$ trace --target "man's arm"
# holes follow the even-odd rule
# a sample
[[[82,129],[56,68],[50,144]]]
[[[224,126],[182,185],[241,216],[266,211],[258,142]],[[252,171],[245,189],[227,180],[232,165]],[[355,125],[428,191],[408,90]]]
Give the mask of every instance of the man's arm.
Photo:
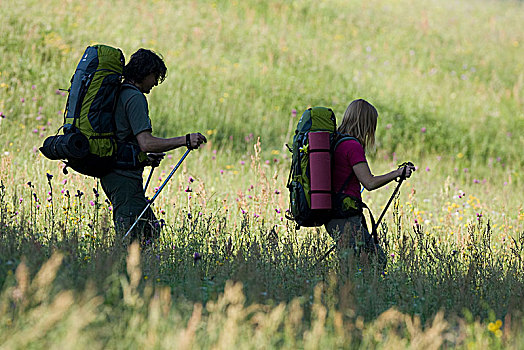
[[[162,138],[156,137],[152,135],[151,131],[143,131],[136,135],[137,140],[140,148],[142,152],[149,153],[157,153],[164,152],[184,146],[186,146],[186,136],[182,136],[170,138]],[[207,140],[202,134],[198,133],[191,133],[190,136],[190,142],[191,148],[197,148],[203,143],[207,142]]]

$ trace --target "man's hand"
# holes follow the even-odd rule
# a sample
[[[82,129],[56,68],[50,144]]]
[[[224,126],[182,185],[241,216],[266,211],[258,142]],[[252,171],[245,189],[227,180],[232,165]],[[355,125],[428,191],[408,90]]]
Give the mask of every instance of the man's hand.
[[[192,133],[187,135],[189,135],[189,144],[185,145],[189,148],[192,149],[197,149],[203,143],[207,143],[207,140],[205,136],[200,133]]]
[[[154,167],[158,167],[160,163],[163,159],[165,155],[165,153],[149,153],[148,156],[150,165],[154,168]]]

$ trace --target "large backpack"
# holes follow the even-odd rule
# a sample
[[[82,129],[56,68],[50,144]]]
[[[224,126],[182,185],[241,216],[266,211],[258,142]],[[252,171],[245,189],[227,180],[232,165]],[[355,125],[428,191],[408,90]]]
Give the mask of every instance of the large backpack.
[[[47,158],[54,160],[60,159],[65,161],[67,166],[78,172],[89,176],[102,177],[112,170],[115,160],[117,147],[114,135],[115,130],[113,114],[123,76],[123,70],[125,59],[122,50],[104,45],[88,46],[81,59],[71,80],[71,84],[64,114],[63,135],[56,135],[47,138],[40,150]]]
[[[343,194],[343,190],[349,183],[349,177],[340,189],[333,189],[331,185],[332,156],[337,146],[342,142],[348,140],[357,140],[356,138],[341,134],[336,131],[336,118],[334,113],[330,108],[320,107],[313,107],[307,109],[302,115],[298,123],[290,150],[292,154],[292,161],[287,186],[290,192],[290,208],[287,218],[296,222],[297,226],[311,227],[324,225],[333,218],[344,217],[351,215],[361,214],[363,208],[368,208],[361,201]]]

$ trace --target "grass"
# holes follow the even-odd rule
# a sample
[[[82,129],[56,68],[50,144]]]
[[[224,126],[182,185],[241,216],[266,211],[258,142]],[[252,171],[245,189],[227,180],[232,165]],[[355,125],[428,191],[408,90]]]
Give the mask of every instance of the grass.
[[[229,348],[233,347],[296,348],[422,348],[521,348],[522,344],[524,278],[522,268],[524,237],[522,136],[524,132],[521,2],[503,1],[456,2],[362,1],[183,1],[71,2],[1,1],[0,7],[6,18],[0,23],[0,189],[0,348],[173,348]],[[155,135],[169,136],[200,130],[210,139],[205,148],[192,152],[154,204],[156,215],[166,221],[162,238],[150,250],[124,245],[113,235],[110,206],[96,181],[73,173],[64,176],[61,164],[44,159],[36,148],[61,125],[66,96],[57,88],[67,88],[76,63],[86,46],[97,41],[122,48],[127,58],[140,46],[153,48],[164,55],[169,71],[167,80],[148,96]],[[380,112],[376,153],[369,155],[373,173],[386,172],[407,159],[419,166],[384,219],[381,234],[389,259],[385,274],[355,257],[345,256],[342,265],[334,254],[317,266],[313,265],[333,243],[322,228],[297,230],[284,218],[288,203],[286,184],[290,160],[284,144],[290,141],[298,116],[309,104],[333,107],[339,119],[350,100],[361,97],[373,103]],[[161,184],[182,152],[173,151],[154,173],[148,194]],[[378,216],[395,184],[363,197]]]

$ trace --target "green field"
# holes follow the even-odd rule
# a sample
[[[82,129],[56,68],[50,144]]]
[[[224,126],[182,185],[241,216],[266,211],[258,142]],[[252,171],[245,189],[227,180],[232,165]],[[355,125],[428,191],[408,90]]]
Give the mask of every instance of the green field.
[[[254,1],[29,1],[1,0],[0,5],[0,191],[0,349],[53,348],[265,348],[522,348],[524,344],[524,155],[524,4],[519,1],[346,1],[338,0]],[[168,67],[168,78],[148,96],[154,136],[166,137],[201,131],[210,140],[202,149],[192,152],[154,204],[155,214],[166,222],[157,246],[140,252],[136,246],[124,247],[112,230],[111,207],[96,180],[75,173],[63,174],[61,162],[44,159],[37,148],[62,125],[69,81],[86,46],[99,42],[121,48],[127,58],[141,46],[162,53]],[[287,179],[291,157],[285,145],[290,142],[300,115],[308,106],[331,106],[340,120],[348,103],[362,97],[378,107],[377,151],[367,155],[374,175],[385,172],[410,159],[419,169],[404,185],[379,230],[389,259],[385,274],[357,259],[342,267],[335,254],[314,265],[333,243],[323,228],[297,230],[285,217],[288,202]],[[175,149],[154,173],[148,193],[151,197],[183,153]],[[362,197],[378,217],[394,188],[395,183]]]

